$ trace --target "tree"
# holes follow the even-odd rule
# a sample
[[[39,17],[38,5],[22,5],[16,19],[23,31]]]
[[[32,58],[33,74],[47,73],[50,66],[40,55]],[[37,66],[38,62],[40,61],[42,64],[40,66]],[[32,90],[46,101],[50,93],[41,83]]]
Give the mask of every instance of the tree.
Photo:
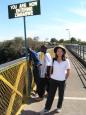
[[[77,42],[76,38],[72,37],[70,40],[71,43],[76,43]]]
[[[81,43],[81,39],[78,39],[77,43],[78,42],[79,45]]]
[[[63,43],[64,41],[64,39],[60,39],[59,42],[59,43]]]
[[[9,61],[11,61],[21,57],[21,53],[20,52],[23,46],[23,42],[25,42],[21,39],[23,38],[20,38],[16,37],[16,38],[12,40],[8,40],[1,43],[3,44],[0,44],[0,64],[5,63]]]
[[[36,36],[32,39],[35,41],[39,41],[40,37],[39,39],[39,36]]]
[[[57,43],[57,39],[55,38],[51,38],[50,42],[53,44],[56,44]]]
[[[39,37],[34,37],[33,39],[29,37],[27,40],[27,43],[30,48],[35,49],[39,48],[42,43],[42,42],[39,41]]]

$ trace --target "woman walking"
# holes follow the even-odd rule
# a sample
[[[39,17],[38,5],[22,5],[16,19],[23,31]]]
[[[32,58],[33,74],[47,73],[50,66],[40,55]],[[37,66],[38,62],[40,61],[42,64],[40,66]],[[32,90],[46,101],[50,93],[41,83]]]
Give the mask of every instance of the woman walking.
[[[52,71],[53,69],[51,76],[49,88],[49,91],[47,99],[45,106],[45,107],[40,113],[40,115],[42,115],[46,113],[48,113],[51,108],[56,92],[56,91],[58,87],[58,100],[57,107],[56,111],[59,112],[61,112],[62,105],[64,97],[65,82],[69,76],[70,72],[70,64],[68,58],[67,60],[65,56],[66,52],[66,51],[64,47],[60,45],[54,48],[55,57],[52,62]]]

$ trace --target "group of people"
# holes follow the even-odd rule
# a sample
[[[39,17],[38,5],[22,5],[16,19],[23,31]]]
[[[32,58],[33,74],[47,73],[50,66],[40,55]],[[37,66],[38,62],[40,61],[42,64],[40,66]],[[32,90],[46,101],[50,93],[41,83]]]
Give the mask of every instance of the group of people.
[[[36,94],[39,96],[35,99],[39,101],[43,99],[45,92],[46,90],[47,92],[47,98],[44,109],[41,112],[40,110],[40,115],[42,115],[49,112],[51,108],[56,92],[56,91],[58,87],[58,100],[57,107],[56,111],[59,112],[61,112],[63,100],[64,99],[65,83],[68,77],[69,77],[70,71],[70,63],[68,59],[65,55],[66,55],[66,50],[63,46],[59,45],[54,48],[55,57],[52,59],[50,54],[47,51],[47,47],[44,45],[42,45],[40,49],[40,52],[36,53],[36,52],[30,49],[28,49],[29,55],[30,53],[29,57],[29,61],[32,62],[33,69],[34,81],[36,85]]]

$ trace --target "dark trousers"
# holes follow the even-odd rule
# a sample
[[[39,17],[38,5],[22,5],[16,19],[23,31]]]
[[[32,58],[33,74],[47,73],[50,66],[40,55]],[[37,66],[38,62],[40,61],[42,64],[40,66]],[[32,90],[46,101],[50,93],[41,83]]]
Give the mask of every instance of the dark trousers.
[[[49,92],[49,79],[47,78],[40,78],[40,81],[38,90],[38,94],[41,99],[44,95],[46,89],[47,92]]]
[[[57,88],[58,88],[58,99],[57,108],[61,108],[62,106],[63,99],[64,95],[65,83],[65,81],[59,81],[51,79],[50,80],[50,85],[49,83],[50,88],[49,86],[49,91],[46,103],[45,105],[45,109],[50,110],[55,96]]]
[[[36,87],[36,92],[38,92],[38,90],[40,82],[40,67],[34,66],[33,65],[33,70],[34,82],[35,82],[37,89]]]

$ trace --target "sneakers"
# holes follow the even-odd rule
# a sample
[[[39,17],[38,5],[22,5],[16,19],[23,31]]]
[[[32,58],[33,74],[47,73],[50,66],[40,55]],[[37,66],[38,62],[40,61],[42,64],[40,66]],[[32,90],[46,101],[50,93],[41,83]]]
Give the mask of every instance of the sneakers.
[[[56,112],[60,113],[61,112],[61,108],[57,108]]]
[[[39,97],[37,93],[31,93],[31,98],[38,98]]]
[[[49,110],[43,109],[44,110],[40,111],[40,115],[43,115],[49,113]]]

